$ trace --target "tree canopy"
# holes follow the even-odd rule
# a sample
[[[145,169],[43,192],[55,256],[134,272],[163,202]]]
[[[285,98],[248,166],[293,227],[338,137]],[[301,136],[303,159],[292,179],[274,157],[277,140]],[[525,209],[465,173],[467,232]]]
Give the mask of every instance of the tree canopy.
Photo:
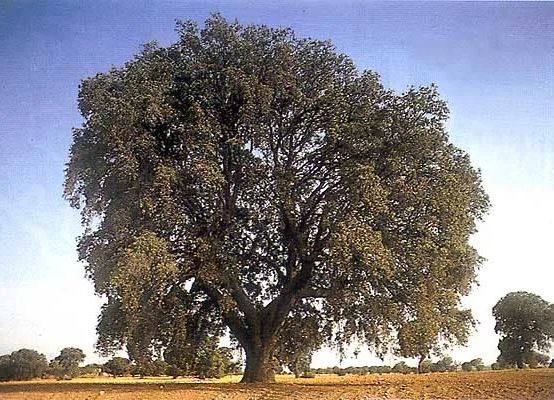
[[[131,362],[127,358],[121,357],[113,357],[102,366],[102,370],[106,373],[112,375],[114,378],[118,376],[123,376],[129,374],[131,371]]]
[[[463,371],[468,371],[466,372],[473,371],[481,371],[485,369],[485,366],[481,358],[477,358],[467,362],[461,363],[461,367]]]
[[[279,351],[281,330],[307,313],[317,321],[313,329],[325,335],[325,340],[340,347],[354,340],[365,342],[380,354],[388,350],[396,335],[418,322],[435,335],[448,334],[453,321],[464,315],[463,330],[471,324],[468,312],[460,309],[460,298],[469,292],[481,259],[467,241],[488,207],[479,172],[472,167],[468,155],[451,143],[444,126],[449,110],[434,86],[409,89],[400,95],[384,88],[375,72],[359,72],[350,57],[338,53],[330,42],[298,38],[292,30],[242,25],[214,15],[200,29],[190,20],[178,23],[179,41],[165,48],[150,43],[131,61],[81,82],[78,105],[85,122],[74,133],[66,174],[65,197],[76,207],[81,207],[84,230],[77,249],[98,294],[106,297],[98,326],[98,347],[106,353],[126,346],[131,358],[152,357],[174,343],[210,342],[229,332],[246,353],[245,382],[272,380],[272,362]]]
[[[280,331],[277,339],[278,347],[274,355],[278,363],[287,367],[297,378],[310,372],[310,369],[313,353],[320,348],[325,341],[325,333],[321,329],[320,316],[306,304],[304,307],[297,307],[294,311],[294,315],[290,315],[286,320]]]
[[[544,356],[535,351],[548,351],[554,338],[554,304],[550,304],[539,296],[531,293],[519,291],[509,293],[498,301],[494,307],[492,313],[496,320],[495,331],[501,336],[498,347],[500,351],[499,363],[505,365],[515,365],[520,369],[526,364],[548,363],[548,359],[544,361]]]
[[[46,357],[34,350],[26,349],[20,349],[9,354],[0,356],[0,381],[11,380],[28,380],[34,378],[40,377],[47,371],[48,364]]]
[[[51,361],[51,369],[55,375],[62,376],[75,377],[80,373],[79,366],[85,359],[85,355],[83,351],[78,348],[68,347],[61,350],[59,355]]]

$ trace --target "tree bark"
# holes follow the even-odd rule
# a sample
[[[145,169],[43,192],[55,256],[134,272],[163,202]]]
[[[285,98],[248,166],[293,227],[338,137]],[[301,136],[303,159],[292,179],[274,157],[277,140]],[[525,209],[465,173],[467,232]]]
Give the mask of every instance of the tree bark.
[[[256,338],[245,348],[246,358],[245,370],[241,382],[246,383],[266,383],[275,381],[275,375],[273,361],[274,340],[261,340],[260,338]]]
[[[420,356],[417,368],[419,374],[422,374],[423,372],[423,370],[422,365],[426,358],[426,356],[424,355],[420,355]]]
[[[294,371],[295,378],[299,378],[301,376],[301,372],[298,360],[296,360],[294,364]]]

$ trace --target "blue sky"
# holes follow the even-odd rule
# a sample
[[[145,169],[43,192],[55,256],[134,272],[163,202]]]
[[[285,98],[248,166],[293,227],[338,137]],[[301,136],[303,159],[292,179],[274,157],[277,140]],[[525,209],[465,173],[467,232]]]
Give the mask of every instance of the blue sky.
[[[469,152],[476,167],[480,168],[494,207],[471,241],[487,259],[480,272],[480,284],[465,301],[480,322],[467,347],[454,350],[453,355],[461,361],[479,356],[492,363],[497,355],[491,308],[502,295],[513,290],[529,290],[554,303],[552,248],[554,221],[554,75],[554,3],[400,3],[299,1],[282,2],[98,1],[1,1],[0,5],[0,355],[21,347],[36,348],[51,357],[66,345],[83,347],[92,362],[96,319],[101,301],[93,295],[91,283],[84,279],[84,268],[76,262],[75,237],[80,233],[79,216],[61,198],[64,164],[67,160],[72,128],[81,124],[75,101],[79,83],[83,78],[122,64],[140,49],[141,44],[154,39],[165,45],[175,41],[174,22],[176,18],[202,21],[215,10],[232,19],[237,18],[244,23],[262,23],[275,26],[291,26],[300,35],[332,40],[339,50],[350,55],[360,68],[379,71],[386,86],[401,91],[411,85],[424,85],[435,82],[452,109],[449,127],[453,143]],[[316,366],[339,363],[337,355],[326,349],[314,357]],[[367,351],[344,361],[343,366],[377,362]]]

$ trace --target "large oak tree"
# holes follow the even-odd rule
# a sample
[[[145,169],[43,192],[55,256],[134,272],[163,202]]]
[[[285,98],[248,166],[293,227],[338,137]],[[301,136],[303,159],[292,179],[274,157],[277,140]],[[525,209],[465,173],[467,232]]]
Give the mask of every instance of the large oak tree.
[[[85,122],[75,132],[66,174],[65,195],[74,207],[81,207],[85,229],[77,248],[98,293],[106,299],[98,326],[99,348],[105,351],[126,347],[133,359],[177,346],[212,340],[229,332],[246,353],[245,382],[272,380],[272,367],[280,342],[280,334],[306,316],[317,317],[316,330],[330,342],[341,346],[354,340],[365,342],[380,353],[388,350],[394,336],[423,316],[437,333],[450,324],[444,318],[459,318],[460,298],[470,290],[480,258],[467,241],[489,204],[479,176],[465,153],[451,144],[444,126],[449,111],[434,87],[412,88],[400,95],[383,88],[376,73],[358,71],[350,58],[337,52],[330,42],[298,38],[291,30],[234,24],[217,15],[208,19],[201,31],[191,22],[178,23],[179,41],[165,49],[151,43],[129,63],[83,81],[78,103]]]

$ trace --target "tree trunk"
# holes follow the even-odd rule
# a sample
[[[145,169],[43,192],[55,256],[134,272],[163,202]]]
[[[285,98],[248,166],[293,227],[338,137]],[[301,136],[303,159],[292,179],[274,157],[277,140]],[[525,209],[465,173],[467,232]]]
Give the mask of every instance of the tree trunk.
[[[301,376],[301,372],[298,360],[296,360],[294,366],[294,372],[295,378],[299,378]]]
[[[273,340],[263,341],[259,339],[254,340],[245,348],[246,360],[245,370],[241,382],[246,383],[253,383],[257,382],[266,383],[275,381],[275,375],[273,362],[273,351],[274,347]]]
[[[423,372],[423,370],[422,365],[426,358],[426,356],[425,355],[421,355],[418,364],[417,369],[419,374],[422,374]]]

